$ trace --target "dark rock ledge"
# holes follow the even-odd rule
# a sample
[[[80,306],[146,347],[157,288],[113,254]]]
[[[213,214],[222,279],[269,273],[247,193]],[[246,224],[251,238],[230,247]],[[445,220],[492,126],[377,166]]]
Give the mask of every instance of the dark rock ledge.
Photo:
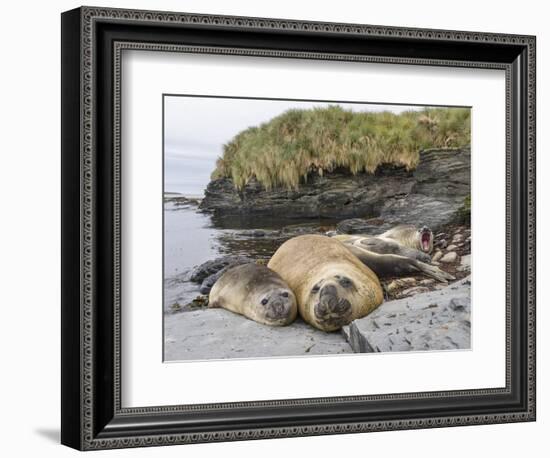
[[[323,176],[313,175],[296,190],[276,189],[268,191],[256,180],[252,180],[241,190],[236,190],[230,178],[214,179],[207,187],[204,198],[200,205],[201,210],[211,212],[219,216],[261,214],[289,218],[318,218],[351,219],[353,221],[341,221],[337,230],[348,233],[378,233],[400,223],[428,224],[435,232],[441,226],[454,221],[470,192],[470,148],[459,149],[429,150],[421,152],[419,164],[414,171],[408,171],[403,167],[388,165],[380,166],[374,174],[362,173],[355,175],[343,170],[336,170]]]

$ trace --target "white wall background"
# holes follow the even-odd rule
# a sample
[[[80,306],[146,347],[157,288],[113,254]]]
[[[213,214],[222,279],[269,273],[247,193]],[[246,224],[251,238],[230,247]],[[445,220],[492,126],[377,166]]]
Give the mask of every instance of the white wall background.
[[[10,2],[2,5],[0,93],[0,193],[2,218],[0,222],[0,322],[1,373],[0,380],[0,450],[3,456],[69,456],[77,453],[59,445],[60,289],[60,12],[79,6],[76,1],[60,0],[55,2]],[[493,457],[543,456],[542,447],[547,448],[547,436],[550,425],[549,368],[550,339],[545,331],[550,322],[547,305],[550,299],[545,279],[550,275],[549,244],[544,238],[549,232],[550,180],[538,180],[538,332],[538,421],[534,423],[289,439],[103,452],[109,456],[176,456],[209,457],[213,456],[266,457],[313,455],[326,457],[346,454],[361,456],[389,455],[462,457],[490,452]],[[129,0],[99,1],[95,5],[118,7],[360,23],[527,34],[538,35],[538,168],[540,177],[550,166],[550,141],[544,128],[549,124],[550,37],[544,3],[536,0],[483,2],[468,0],[450,3],[434,0],[372,2],[309,0],[248,1],[244,0]]]

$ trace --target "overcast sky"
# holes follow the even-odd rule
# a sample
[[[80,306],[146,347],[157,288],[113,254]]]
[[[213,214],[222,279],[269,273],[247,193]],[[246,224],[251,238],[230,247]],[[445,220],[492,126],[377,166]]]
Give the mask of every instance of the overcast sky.
[[[325,107],[336,103],[314,102],[302,102],[279,100],[220,98],[175,96],[165,96],[165,183],[164,188],[166,192],[178,192],[188,196],[202,196],[218,157],[222,155],[224,144],[228,142],[237,134],[248,127],[255,126],[267,121],[291,108],[306,109],[316,107]],[[417,109],[421,107],[386,105],[338,103],[341,107],[355,111],[381,111],[385,110],[399,113],[405,110]]]

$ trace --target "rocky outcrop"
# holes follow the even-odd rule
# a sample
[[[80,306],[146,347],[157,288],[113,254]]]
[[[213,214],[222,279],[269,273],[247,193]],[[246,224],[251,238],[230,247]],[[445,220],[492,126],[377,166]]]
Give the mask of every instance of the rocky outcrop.
[[[419,164],[414,171],[408,171],[403,167],[388,165],[380,166],[374,174],[362,173],[355,175],[343,170],[336,170],[323,176],[310,175],[307,181],[296,190],[276,189],[267,191],[257,180],[252,180],[240,191],[235,188],[231,179],[223,178],[212,181],[208,186],[199,208],[220,215],[261,214],[291,218],[322,218],[355,219],[351,222],[340,222],[339,231],[350,233],[371,233],[388,228],[399,223],[409,223],[428,224],[433,230],[452,221],[470,191],[470,149],[452,150],[429,150],[421,152]]]
[[[366,317],[353,321],[344,333],[355,352],[421,351],[428,350],[464,349],[470,348],[471,307],[470,302],[470,276],[437,291],[419,293],[409,298],[385,302],[377,309]]]

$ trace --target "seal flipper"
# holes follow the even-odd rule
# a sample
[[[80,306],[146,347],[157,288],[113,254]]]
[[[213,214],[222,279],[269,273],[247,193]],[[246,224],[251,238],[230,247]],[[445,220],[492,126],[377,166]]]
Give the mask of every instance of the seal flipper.
[[[442,270],[435,266],[416,260],[419,270],[425,274],[441,282],[446,282],[451,280],[455,280],[454,276]]]
[[[397,276],[421,272],[439,281],[444,282],[455,279],[453,276],[436,267],[414,259],[398,255],[390,254],[378,254],[362,248],[355,245],[344,243],[344,246],[356,256],[366,265],[380,277],[391,276]]]

